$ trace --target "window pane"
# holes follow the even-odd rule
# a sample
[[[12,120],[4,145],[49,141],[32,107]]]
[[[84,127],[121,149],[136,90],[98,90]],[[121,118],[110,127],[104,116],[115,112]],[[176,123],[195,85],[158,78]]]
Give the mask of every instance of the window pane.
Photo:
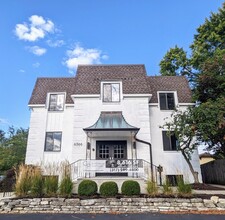
[[[112,84],[103,84],[103,101],[106,102],[111,102],[112,100],[111,85]]]
[[[167,93],[167,99],[168,109],[171,110],[175,109],[174,94],[175,93]]]
[[[118,83],[116,84],[112,84],[112,101],[115,102],[119,102],[120,100],[120,88]]]
[[[178,141],[176,137],[174,136],[176,135],[171,135],[171,147],[172,149],[170,150],[177,150],[178,148]]]
[[[64,96],[65,98],[64,94],[52,94],[50,95],[49,106],[49,110],[52,111],[62,111],[64,106]]]
[[[161,93],[159,94],[160,104],[160,109],[162,110],[166,110],[167,109],[166,98],[166,93]]]
[[[64,102],[64,94],[57,95],[58,97],[57,96],[57,101],[56,110],[58,111],[63,110]]]
[[[47,133],[46,136],[45,151],[53,151],[53,143],[54,145],[53,137],[52,133]]]
[[[61,133],[57,132],[59,133],[54,133],[53,136],[54,140],[54,144],[53,151],[60,151],[61,147]]]
[[[168,151],[171,150],[170,141],[170,139],[167,135],[167,131],[162,131],[163,139],[163,147],[164,151]]]
[[[56,109],[57,101],[57,95],[50,95],[49,108],[50,111],[54,111]]]

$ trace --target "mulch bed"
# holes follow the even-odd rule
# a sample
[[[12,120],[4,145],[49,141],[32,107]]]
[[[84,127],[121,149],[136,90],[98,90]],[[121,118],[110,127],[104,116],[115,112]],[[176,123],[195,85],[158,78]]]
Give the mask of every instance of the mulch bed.
[[[220,187],[213,186],[208,184],[202,183],[193,183],[195,184],[191,184],[193,190],[225,190],[225,189],[224,189]]]

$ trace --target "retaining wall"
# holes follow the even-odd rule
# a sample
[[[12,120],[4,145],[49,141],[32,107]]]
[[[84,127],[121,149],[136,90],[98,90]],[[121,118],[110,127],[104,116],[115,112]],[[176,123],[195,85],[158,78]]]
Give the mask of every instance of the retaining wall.
[[[127,213],[161,212],[164,211],[177,211],[175,212],[184,211],[204,211],[225,210],[225,199],[221,199],[216,196],[214,196],[209,199],[194,198],[190,199],[170,198],[124,198],[116,199],[118,198],[86,199],[82,200],[77,198],[73,199],[55,198],[44,198],[22,199],[4,199],[0,200],[0,213],[41,213],[45,212],[60,213]]]

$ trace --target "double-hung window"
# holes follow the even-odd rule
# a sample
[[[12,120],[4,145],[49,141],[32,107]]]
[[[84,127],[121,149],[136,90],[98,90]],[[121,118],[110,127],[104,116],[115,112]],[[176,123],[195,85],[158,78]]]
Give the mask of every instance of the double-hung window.
[[[65,95],[63,94],[50,94],[49,99],[49,111],[63,111],[64,107],[64,105]]]
[[[167,93],[159,93],[160,109],[163,110],[174,110],[175,108],[175,104],[174,93],[169,92]]]
[[[48,132],[46,133],[45,146],[45,151],[56,152],[62,151],[61,150],[61,144],[62,136],[62,132]]]
[[[174,134],[168,135],[168,132],[166,131],[162,131],[163,141],[163,147],[164,151],[177,151],[179,148],[179,143],[175,135]]]
[[[120,102],[120,83],[103,83],[103,102]]]

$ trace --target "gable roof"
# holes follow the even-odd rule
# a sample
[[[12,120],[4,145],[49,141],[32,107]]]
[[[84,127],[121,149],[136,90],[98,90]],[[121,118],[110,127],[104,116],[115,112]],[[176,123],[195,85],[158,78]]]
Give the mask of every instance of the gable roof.
[[[121,80],[123,83],[123,94],[144,94],[149,93],[148,83],[146,81],[146,71],[144,65],[81,65],[78,66],[76,78],[77,78],[77,83],[75,89],[75,94],[100,94],[100,87],[101,81],[108,81]]]
[[[66,104],[74,103],[70,95],[79,94],[100,94],[100,87],[101,81],[114,81],[118,80],[123,82],[123,94],[152,94],[151,103],[158,103],[157,95],[157,91],[177,91],[179,103],[191,103],[191,91],[189,87],[188,82],[186,78],[182,76],[147,76],[146,71],[144,65],[79,65],[77,71],[76,77],[58,78],[38,78],[32,93],[29,103],[30,105],[35,104],[45,104],[46,102],[47,93],[62,92],[66,92]]]
[[[185,76],[148,76],[147,78],[150,90],[149,93],[152,94],[152,99],[151,97],[150,103],[158,103],[157,92],[158,91],[177,91],[178,97],[178,102],[181,103],[191,103],[192,101],[192,97],[191,92],[188,81]]]

